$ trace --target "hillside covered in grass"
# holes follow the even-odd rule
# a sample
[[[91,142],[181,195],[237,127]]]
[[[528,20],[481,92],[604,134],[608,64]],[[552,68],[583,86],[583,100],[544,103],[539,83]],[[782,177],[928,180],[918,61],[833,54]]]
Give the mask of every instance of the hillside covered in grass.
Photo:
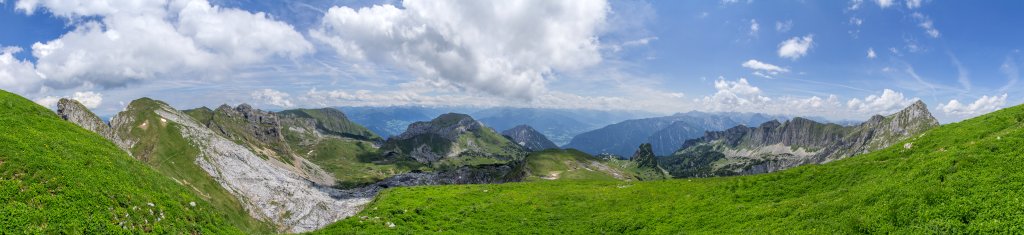
[[[0,229],[1,233],[85,234],[150,232],[167,234],[222,233],[240,233],[223,221],[223,216],[190,190],[153,170],[125,153],[99,135],[61,119],[51,111],[19,96],[0,90],[0,133]]]
[[[1024,106],[1017,106],[961,122],[946,125],[878,151],[820,165],[808,165],[769,174],[734,177],[634,182],[603,180],[581,181],[548,181],[491,185],[466,185],[395,188],[385,191],[361,213],[319,231],[325,234],[455,232],[477,234],[512,233],[638,233],[647,234],[710,233],[791,233],[817,234],[840,233],[999,233],[1024,229],[1024,156]]]

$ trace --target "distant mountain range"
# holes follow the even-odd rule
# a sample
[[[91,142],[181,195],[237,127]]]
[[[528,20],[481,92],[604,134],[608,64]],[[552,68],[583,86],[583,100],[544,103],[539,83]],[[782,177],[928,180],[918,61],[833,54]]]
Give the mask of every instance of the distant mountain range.
[[[643,143],[651,143],[655,155],[662,156],[669,155],[680,147],[685,140],[702,136],[707,131],[713,131],[722,130],[739,125],[751,126],[772,120],[784,120],[789,118],[784,116],[753,113],[708,113],[692,111],[669,116],[628,120],[583,133],[576,136],[564,148],[574,148],[592,154],[599,154],[606,153],[621,156],[630,156],[634,151],[636,147]]]
[[[389,107],[339,107],[352,120],[363,125],[375,133],[385,138],[400,134],[405,131],[408,125],[420,121],[426,121],[445,113],[466,113],[488,126],[498,130],[506,130],[521,125],[528,125],[542,133],[550,140],[559,146],[567,144],[575,135],[602,127],[606,125],[633,118],[654,116],[654,114],[642,112],[605,111],[593,110],[559,109],[519,108],[492,108],[484,109],[468,107],[429,107],[407,106],[393,106]]]

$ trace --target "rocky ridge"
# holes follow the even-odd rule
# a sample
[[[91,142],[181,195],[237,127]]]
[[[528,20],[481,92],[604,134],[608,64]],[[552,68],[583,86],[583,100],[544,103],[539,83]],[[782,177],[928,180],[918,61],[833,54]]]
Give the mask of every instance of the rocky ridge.
[[[673,156],[661,159],[662,166],[666,167],[675,177],[702,177],[726,175],[767,173],[806,164],[820,164],[880,149],[938,126],[938,122],[932,116],[923,102],[918,101],[903,110],[888,116],[877,115],[862,124],[854,126],[842,126],[835,124],[824,124],[803,118],[796,118],[783,122],[775,120],[764,123],[756,127],[737,126],[723,131],[707,132],[703,137],[687,140]]]
[[[72,99],[63,98],[58,101],[57,108],[57,113],[62,119],[76,124],[86,129],[94,132],[100,135],[114,143],[121,149],[126,151],[131,154],[129,150],[135,143],[115,133],[114,129],[80,103]],[[112,123],[120,125],[125,122],[124,118],[113,118],[118,121]]]
[[[504,131],[500,134],[510,138],[513,142],[522,146],[531,151],[539,151],[549,149],[557,148],[559,147],[548,139],[541,133],[527,125],[520,125]]]

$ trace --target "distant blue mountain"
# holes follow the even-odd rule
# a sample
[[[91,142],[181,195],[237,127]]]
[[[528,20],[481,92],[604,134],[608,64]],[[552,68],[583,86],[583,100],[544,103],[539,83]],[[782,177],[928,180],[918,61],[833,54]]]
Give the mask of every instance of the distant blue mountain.
[[[491,108],[478,111],[471,115],[488,126],[498,130],[506,130],[521,125],[528,125],[541,133],[557,145],[565,145],[577,134],[596,129],[606,125],[633,118],[654,116],[653,114],[642,112],[560,109],[518,108]]]
[[[680,147],[685,140],[700,137],[707,131],[718,131],[739,125],[755,126],[771,120],[787,120],[786,116],[769,115],[757,113],[709,113],[692,111],[685,113],[679,113],[669,116],[628,120],[583,133],[574,137],[564,148],[574,148],[592,154],[600,154],[604,153],[622,156],[630,156],[641,143],[651,143],[655,154],[659,156],[669,155]]]

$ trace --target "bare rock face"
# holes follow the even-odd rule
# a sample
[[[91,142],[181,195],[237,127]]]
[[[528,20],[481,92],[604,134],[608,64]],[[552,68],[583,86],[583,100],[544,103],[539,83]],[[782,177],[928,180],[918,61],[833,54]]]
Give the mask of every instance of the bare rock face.
[[[757,127],[737,126],[723,131],[707,132],[703,137],[686,141],[680,149],[673,156],[662,160],[662,166],[668,169],[675,177],[700,177],[765,173],[786,169],[805,164],[820,164],[884,148],[938,126],[938,121],[932,116],[923,102],[918,101],[901,111],[888,116],[877,115],[862,124],[854,126],[842,126],[835,124],[824,124],[798,117],[785,122],[772,121],[764,123]]]
[[[202,152],[196,159],[196,164],[209,174],[223,187],[240,199],[246,209],[253,217],[274,222],[289,232],[305,232],[320,228],[335,221],[355,214],[366,204],[371,201],[372,197],[358,197],[336,198],[318,186],[279,162],[264,160],[245,147],[223,137],[181,112],[165,106],[155,111],[160,117],[180,125],[182,135]],[[264,123],[273,121],[273,119],[246,115],[246,119]]]
[[[541,133],[528,125],[520,125],[504,131],[501,134],[510,138],[513,142],[522,146],[531,151],[539,151],[547,149],[555,149],[559,147]]]
[[[133,142],[120,137],[110,126],[80,103],[71,99],[63,98],[58,101],[57,113],[62,119],[76,124],[86,129],[101,135],[108,140],[116,144],[121,149],[131,154],[129,149],[133,146]]]

